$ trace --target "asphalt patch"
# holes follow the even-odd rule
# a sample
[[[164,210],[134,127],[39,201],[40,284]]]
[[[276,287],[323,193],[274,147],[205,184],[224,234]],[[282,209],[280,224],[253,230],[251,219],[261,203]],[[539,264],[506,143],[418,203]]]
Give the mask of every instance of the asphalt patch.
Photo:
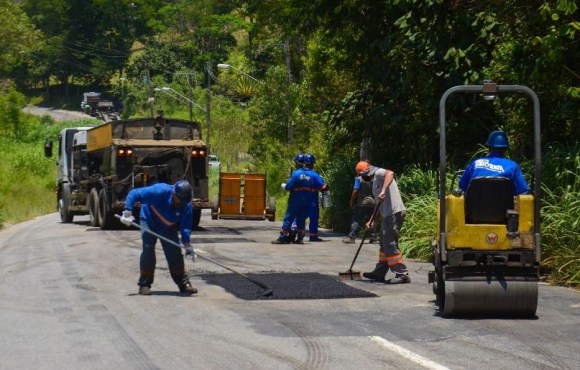
[[[210,284],[220,286],[238,298],[246,300],[296,300],[319,299],[363,298],[378,297],[375,294],[352,287],[333,277],[316,273],[263,273],[259,274],[251,273],[245,274],[250,278],[268,287],[273,290],[273,294],[269,296],[262,295],[267,290],[236,274],[228,273],[226,274],[203,274],[197,275]]]

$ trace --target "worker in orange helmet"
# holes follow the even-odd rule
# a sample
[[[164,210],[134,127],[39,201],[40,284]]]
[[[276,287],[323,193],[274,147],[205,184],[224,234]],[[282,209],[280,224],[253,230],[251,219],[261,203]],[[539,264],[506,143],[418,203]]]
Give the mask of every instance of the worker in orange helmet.
[[[404,221],[406,208],[405,207],[396,182],[394,176],[394,172],[390,170],[370,165],[368,162],[362,161],[357,163],[356,168],[357,175],[361,177],[365,181],[371,181],[372,185],[373,195],[376,201],[380,202],[379,209],[382,220],[381,236],[379,254],[379,261],[373,271],[363,273],[363,277],[371,280],[380,281],[385,281],[385,276],[389,270],[395,273],[395,278],[387,280],[392,283],[410,283],[411,281],[402,255],[398,246],[398,242],[400,231]],[[368,230],[373,227],[374,220],[369,220],[365,225]]]

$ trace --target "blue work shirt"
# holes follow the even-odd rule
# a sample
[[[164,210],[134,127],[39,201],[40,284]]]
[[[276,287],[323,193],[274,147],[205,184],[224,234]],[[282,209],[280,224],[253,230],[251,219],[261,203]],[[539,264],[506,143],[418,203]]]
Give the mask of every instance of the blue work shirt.
[[[354,190],[359,190],[361,186],[361,180],[360,176],[355,176],[353,187]]]
[[[318,192],[322,191],[327,189],[327,186],[324,180],[317,172],[312,169],[308,168],[304,168],[303,171],[306,177],[308,177],[307,184],[306,183],[307,190],[309,194],[309,200],[310,204],[317,207],[318,205]]]
[[[174,186],[164,183],[159,183],[146,187],[136,188],[130,191],[125,202],[125,210],[132,210],[136,202],[141,203],[140,218],[147,223],[151,230],[163,235],[167,235],[179,227],[181,235],[181,239],[183,243],[189,242],[193,224],[192,213],[192,204],[188,203],[177,208],[172,208],[172,195],[174,191]]]
[[[515,195],[524,194],[529,192],[529,187],[518,164],[511,160],[503,157],[502,154],[492,152],[485,157],[474,160],[467,166],[459,181],[460,188],[465,192],[471,180],[475,178],[484,177],[503,177],[512,180],[514,187]]]

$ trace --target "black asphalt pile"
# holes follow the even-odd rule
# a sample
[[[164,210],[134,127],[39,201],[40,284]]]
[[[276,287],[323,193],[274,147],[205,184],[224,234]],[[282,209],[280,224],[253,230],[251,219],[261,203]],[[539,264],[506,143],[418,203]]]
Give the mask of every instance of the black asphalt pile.
[[[360,298],[377,297],[376,295],[363,290],[354,288],[340,281],[335,277],[314,273],[281,273],[245,274],[250,278],[267,286],[273,290],[272,296],[263,296],[264,289],[246,279],[235,274],[227,274],[204,274],[196,275],[210,284],[220,286],[230,293],[241,299],[248,300],[267,300],[276,299],[280,300],[323,299]]]

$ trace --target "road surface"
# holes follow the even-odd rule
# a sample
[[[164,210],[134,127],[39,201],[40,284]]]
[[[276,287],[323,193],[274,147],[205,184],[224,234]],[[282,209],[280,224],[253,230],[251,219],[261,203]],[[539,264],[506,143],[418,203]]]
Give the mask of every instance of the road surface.
[[[272,299],[244,300],[201,278],[203,274],[229,272],[203,259],[186,262],[193,284],[200,290],[196,296],[181,296],[169,276],[165,259],[159,247],[153,296],[137,296],[138,261],[140,252],[139,232],[133,228],[104,231],[89,226],[87,218],[77,216],[72,224],[62,224],[56,212],[0,230],[0,356],[2,369],[363,369],[578,369],[580,362],[580,293],[568,289],[540,285],[537,319],[447,319],[438,315],[427,279],[429,264],[410,261],[412,284],[394,285],[354,281],[347,285],[378,295],[372,298],[320,299]],[[319,273],[333,277],[348,269],[358,245],[346,245],[339,241],[345,236],[322,230],[325,242],[283,246],[269,244],[278,234],[280,222],[231,220],[213,220],[204,211],[199,230],[195,231],[193,239],[200,253],[245,274]],[[377,245],[364,245],[354,269],[366,272],[375,264]]]
[[[29,105],[23,109],[24,112],[30,114],[40,116],[48,115],[52,117],[55,121],[64,121],[78,119],[88,119],[93,118],[79,111],[62,110],[58,109],[38,107]]]

